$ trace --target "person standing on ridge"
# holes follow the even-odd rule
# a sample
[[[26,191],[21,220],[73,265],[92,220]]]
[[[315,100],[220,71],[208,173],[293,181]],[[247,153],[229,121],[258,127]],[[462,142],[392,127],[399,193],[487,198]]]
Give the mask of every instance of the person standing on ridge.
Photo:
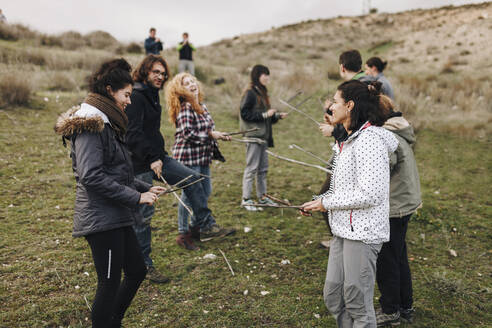
[[[179,73],[187,71],[191,74],[195,76],[195,69],[193,59],[193,52],[197,49],[189,41],[189,35],[186,31],[183,35],[183,40],[178,44],[177,49],[179,52],[179,62],[178,69]]]
[[[144,45],[146,53],[146,55],[151,54],[159,55],[161,53],[159,52],[163,50],[163,45],[159,38],[156,37],[156,29],[152,26],[149,31],[149,37],[145,40]]]

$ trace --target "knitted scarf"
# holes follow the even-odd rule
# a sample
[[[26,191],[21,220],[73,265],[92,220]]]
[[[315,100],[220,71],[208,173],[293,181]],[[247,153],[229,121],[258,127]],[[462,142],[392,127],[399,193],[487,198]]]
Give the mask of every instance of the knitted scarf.
[[[114,129],[120,137],[124,136],[127,130],[128,122],[128,117],[122,110],[118,108],[115,102],[111,99],[96,93],[89,93],[84,102],[90,105],[95,107],[101,111],[108,116],[110,122]]]

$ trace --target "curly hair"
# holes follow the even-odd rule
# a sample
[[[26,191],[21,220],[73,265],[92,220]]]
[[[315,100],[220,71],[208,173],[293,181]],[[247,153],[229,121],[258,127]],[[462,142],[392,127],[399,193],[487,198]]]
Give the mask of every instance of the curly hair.
[[[153,65],[157,62],[163,65],[165,72],[164,80],[162,84],[161,89],[163,88],[165,83],[169,80],[170,76],[170,72],[167,63],[163,57],[159,55],[154,55],[152,54],[145,57],[143,61],[137,66],[132,75],[134,81],[137,82],[144,83],[147,81],[149,74],[152,69]]]
[[[115,59],[104,62],[88,79],[89,91],[93,93],[99,94],[108,98],[113,99],[107,89],[108,85],[113,91],[117,91],[129,85],[133,85],[133,81],[130,74],[131,70],[130,64],[125,59],[121,58],[119,59]]]
[[[178,114],[181,110],[181,106],[183,102],[189,102],[196,113],[201,114],[204,112],[201,105],[203,101],[203,94],[201,84],[194,76],[188,73],[184,72],[176,75],[168,84],[165,90],[165,95],[167,107],[169,115],[169,121],[175,125]],[[195,95],[188,91],[183,85],[183,81],[186,77],[190,78],[196,81],[198,88],[198,101],[195,96]]]

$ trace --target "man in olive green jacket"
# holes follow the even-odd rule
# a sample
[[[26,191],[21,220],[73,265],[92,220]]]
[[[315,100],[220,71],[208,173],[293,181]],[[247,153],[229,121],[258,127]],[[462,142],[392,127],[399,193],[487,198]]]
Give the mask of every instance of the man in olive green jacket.
[[[403,118],[401,113],[393,112],[383,127],[393,132],[399,143],[397,150],[390,157],[390,242],[384,243],[378,257],[376,278],[381,295],[379,301],[381,305],[381,311],[377,313],[377,326],[399,322],[401,318],[411,321],[413,317],[413,301],[411,275],[408,261],[405,237],[410,217],[422,205],[420,190],[420,184],[418,171],[413,151],[413,146],[416,140],[412,126]]]

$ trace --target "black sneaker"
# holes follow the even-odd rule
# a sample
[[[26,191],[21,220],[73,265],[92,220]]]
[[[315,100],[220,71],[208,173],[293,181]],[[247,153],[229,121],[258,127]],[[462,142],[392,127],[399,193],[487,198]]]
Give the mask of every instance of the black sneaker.
[[[380,310],[376,312],[376,318],[377,326],[379,327],[392,326],[396,326],[400,325],[400,312],[396,312],[391,314],[386,314],[381,311],[383,310]]]
[[[413,308],[406,309],[400,308],[400,317],[409,323],[413,323],[415,309]]]
[[[146,279],[148,279],[152,282],[157,283],[165,283],[169,282],[170,279],[169,278],[164,276],[160,273],[152,266],[148,267],[147,266],[147,270]]]
[[[223,228],[216,224],[214,224],[207,230],[202,230],[200,234],[200,239],[202,242],[210,240],[214,238],[218,238],[230,235],[235,233],[236,231],[235,229],[231,228]]]

